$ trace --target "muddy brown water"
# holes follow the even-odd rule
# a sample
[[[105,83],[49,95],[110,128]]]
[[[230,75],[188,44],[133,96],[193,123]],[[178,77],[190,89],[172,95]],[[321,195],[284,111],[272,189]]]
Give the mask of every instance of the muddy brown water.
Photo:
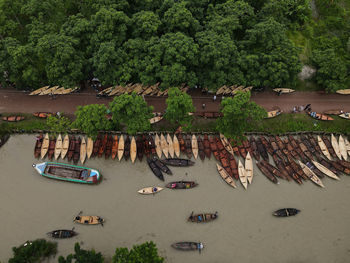
[[[79,235],[71,239],[58,241],[58,255],[66,255],[73,252],[74,242],[81,242],[83,248],[99,250],[109,261],[116,247],[126,247],[152,240],[156,243],[161,256],[165,257],[166,262],[258,262],[313,263],[348,262],[350,254],[350,212],[349,208],[350,196],[350,178],[343,175],[339,181],[324,178],[325,189],[318,187],[311,182],[307,182],[300,186],[293,182],[281,181],[280,185],[274,185],[254,167],[254,175],[253,184],[246,190],[238,183],[237,190],[230,187],[218,176],[214,159],[202,161],[198,160],[192,168],[172,168],[173,176],[165,175],[166,181],[186,179],[198,181],[199,186],[189,190],[172,190],[166,189],[154,196],[138,195],[137,190],[147,186],[164,186],[149,169],[145,160],[141,163],[122,162],[95,158],[87,161],[86,166],[99,169],[105,179],[98,185],[91,186],[57,181],[39,176],[33,168],[31,164],[41,162],[33,158],[34,135],[18,135],[12,137],[0,150],[0,200],[1,230],[0,261],[5,263],[12,254],[11,247],[20,245],[26,241],[46,237],[47,232],[57,229],[70,229],[74,226]],[[105,227],[77,225],[72,222],[75,215],[81,210],[88,215],[100,215],[106,219]],[[181,252],[170,247],[171,243],[179,241],[202,241],[205,247],[201,254],[197,252]],[[216,221],[204,224],[191,223],[186,221],[191,212],[219,212],[219,217]],[[271,214],[274,210],[285,207],[295,207],[301,209],[301,213],[294,217],[286,218],[275,218]],[[57,257],[49,261],[57,263]]]

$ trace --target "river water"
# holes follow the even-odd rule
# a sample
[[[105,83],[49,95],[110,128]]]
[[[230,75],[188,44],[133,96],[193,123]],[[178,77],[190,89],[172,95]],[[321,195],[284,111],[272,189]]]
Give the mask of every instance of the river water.
[[[126,247],[152,240],[157,244],[160,255],[166,258],[166,262],[180,263],[185,262],[230,262],[327,263],[349,262],[350,252],[350,178],[342,175],[341,182],[326,178],[322,180],[327,188],[323,189],[308,181],[300,186],[293,182],[281,181],[280,185],[274,185],[254,167],[254,182],[245,191],[239,183],[237,189],[230,188],[218,175],[214,159],[202,161],[198,160],[192,168],[172,168],[173,176],[165,175],[166,181],[186,179],[198,181],[199,187],[187,190],[172,190],[166,189],[154,196],[145,196],[138,194],[137,190],[147,186],[161,186],[165,184],[158,180],[149,169],[145,160],[141,163],[137,160],[135,164],[98,158],[87,160],[86,166],[100,170],[105,179],[98,185],[83,185],[53,180],[39,176],[32,167],[32,163],[40,162],[33,157],[35,135],[18,135],[12,137],[0,150],[0,205],[1,225],[0,262],[7,261],[12,254],[11,247],[20,245],[26,241],[41,238],[47,238],[46,233],[56,229],[70,229],[74,226],[79,235],[71,239],[58,241],[58,255],[66,255],[73,252],[74,242],[81,242],[83,248],[102,252],[108,263],[116,247]],[[100,215],[106,219],[105,227],[77,225],[72,222],[75,215],[81,210],[87,215]],[[170,244],[179,241],[202,241],[205,247],[201,254],[197,252],[182,252],[173,249]],[[192,223],[185,221],[192,211],[197,212],[219,212],[219,217],[216,221],[204,224]],[[271,213],[275,210],[284,207],[295,207],[300,209],[301,213],[294,217],[284,218],[274,218]],[[49,261],[57,263],[57,257]]]

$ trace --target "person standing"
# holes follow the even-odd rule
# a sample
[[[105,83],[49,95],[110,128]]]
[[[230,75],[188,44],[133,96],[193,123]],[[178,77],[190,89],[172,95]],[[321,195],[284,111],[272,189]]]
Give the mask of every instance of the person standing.
[[[215,102],[217,97],[216,96],[215,94],[213,97],[213,101]]]

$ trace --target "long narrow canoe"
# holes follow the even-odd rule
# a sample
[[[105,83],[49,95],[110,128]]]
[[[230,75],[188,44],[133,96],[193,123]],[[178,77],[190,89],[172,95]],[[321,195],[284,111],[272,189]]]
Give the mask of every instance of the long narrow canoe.
[[[342,135],[339,136],[339,141],[338,146],[339,144],[339,150],[342,157],[346,162],[347,158],[347,151],[344,138],[343,139]]]
[[[241,182],[245,189],[247,189],[247,185],[248,185],[246,172],[244,167],[241,161],[239,160],[238,168],[239,176]]]
[[[55,155],[54,153],[55,160],[57,160],[61,153],[62,149],[62,139],[61,134],[59,134],[56,141],[55,146]]]
[[[173,142],[174,152],[177,157],[179,158],[180,156],[180,145],[177,137],[174,133]]]
[[[29,94],[30,96],[35,95],[37,95],[45,90],[49,88],[49,86],[44,86],[44,87],[37,89],[33,91]]]
[[[168,151],[171,158],[174,158],[174,155],[175,151],[172,139],[169,133],[167,135]]]
[[[245,165],[245,169],[247,177],[247,179],[250,185],[252,183],[253,177],[253,164],[251,156],[249,152],[249,150],[247,156],[246,154]]]
[[[115,159],[118,153],[118,137],[116,134],[113,139],[113,143],[112,147],[111,156],[113,160]]]
[[[45,90],[38,94],[39,95],[46,95],[52,93],[57,89],[60,87],[58,86],[54,86],[50,88]]]
[[[327,121],[331,121],[335,120],[331,117],[325,114],[318,113],[316,112],[308,112],[310,113],[306,113],[313,118],[317,119],[318,120]]]
[[[162,150],[160,138],[159,137],[157,133],[155,136],[155,140],[156,152],[159,158],[161,158],[162,154]]]
[[[163,134],[161,134],[160,141],[162,151],[165,157],[168,158],[169,154],[169,146]]]
[[[236,184],[234,180],[233,179],[222,166],[217,163],[216,166],[217,164],[217,169],[220,175],[227,184],[235,188],[236,188]]]
[[[287,93],[291,93],[295,91],[296,90],[285,88],[276,88],[272,90],[278,93],[283,93],[283,94]]]
[[[329,177],[333,179],[340,180],[340,178],[330,170],[321,164],[315,161],[312,161],[313,163],[316,167],[316,168]]]
[[[232,147],[230,143],[226,137],[222,134],[220,132],[220,139],[225,148],[230,154],[234,155],[234,152]]]
[[[327,147],[326,146],[321,137],[318,134],[317,138],[318,144],[322,152],[327,158],[329,160],[331,160],[332,159]]]
[[[81,142],[80,149],[80,160],[82,164],[84,163],[86,158],[87,152],[87,146],[85,138],[83,137]]]
[[[93,152],[93,142],[92,138],[88,137],[87,142],[87,157],[89,160]]]
[[[324,186],[322,182],[319,178],[312,170],[299,160],[298,159],[299,164],[301,167],[303,171],[311,181],[312,181],[319,186],[324,188]]]
[[[86,225],[94,225],[103,224],[105,220],[102,218],[98,216],[82,216],[78,215],[74,218],[74,222]]]
[[[119,141],[118,144],[118,160],[120,161],[123,156],[124,152],[124,140],[123,135],[120,135]]]
[[[48,133],[46,133],[45,137],[44,137],[41,149],[41,159],[43,159],[47,153],[48,152],[49,144],[50,142]]]
[[[146,195],[153,194],[157,193],[164,189],[165,188],[159,187],[145,187],[147,188],[143,188],[138,191],[138,193]]]
[[[350,144],[347,138],[345,138],[344,141],[345,141],[345,145],[347,150],[348,155],[350,156]]]
[[[134,136],[132,136],[130,147],[130,156],[132,163],[134,163],[137,155],[137,148],[136,141]]]
[[[350,89],[343,89],[341,90],[337,90],[336,93],[344,95],[350,95]]]
[[[198,157],[198,142],[196,137],[193,133],[191,141],[192,151],[192,152],[196,160]]]
[[[64,159],[69,149],[69,136],[67,135],[65,135],[62,146],[61,157],[63,159]]]
[[[184,241],[186,242],[178,242],[171,245],[174,248],[180,250],[186,251],[197,250],[201,251],[204,247],[202,243],[198,242],[190,242]]]
[[[336,138],[332,133],[331,136],[331,144],[337,156],[340,160],[342,159],[342,155],[341,155],[339,146],[338,142]]]

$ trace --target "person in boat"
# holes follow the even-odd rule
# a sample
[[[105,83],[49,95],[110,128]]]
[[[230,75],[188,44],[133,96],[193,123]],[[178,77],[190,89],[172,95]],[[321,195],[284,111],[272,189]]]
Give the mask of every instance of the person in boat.
[[[75,217],[76,222],[77,221],[80,221],[81,217],[79,215]]]
[[[156,191],[158,190],[157,187],[155,187],[151,190],[154,192],[158,192]]]

